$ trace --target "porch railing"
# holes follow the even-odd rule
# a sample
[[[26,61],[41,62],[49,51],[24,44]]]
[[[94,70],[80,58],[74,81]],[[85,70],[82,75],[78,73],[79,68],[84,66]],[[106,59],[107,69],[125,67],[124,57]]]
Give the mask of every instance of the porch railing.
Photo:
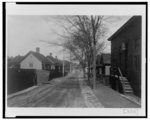
[[[120,68],[118,67],[111,67],[110,72],[110,84],[113,89],[119,91],[121,93],[123,93],[123,84],[122,86],[121,78],[123,78],[123,75]]]

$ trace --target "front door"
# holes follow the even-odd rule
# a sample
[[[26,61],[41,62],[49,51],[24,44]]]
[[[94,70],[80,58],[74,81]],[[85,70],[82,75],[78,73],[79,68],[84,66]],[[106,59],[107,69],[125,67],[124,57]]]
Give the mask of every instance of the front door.
[[[127,46],[128,45],[124,44],[124,48],[121,48],[120,53],[120,68],[123,75],[124,76],[126,77],[127,75],[127,67],[128,57],[128,53]]]

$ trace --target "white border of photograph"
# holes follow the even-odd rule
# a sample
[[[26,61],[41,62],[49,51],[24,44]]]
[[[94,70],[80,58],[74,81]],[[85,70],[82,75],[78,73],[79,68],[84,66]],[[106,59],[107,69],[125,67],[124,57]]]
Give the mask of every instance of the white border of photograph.
[[[145,5],[94,5],[49,5],[51,4],[45,5],[17,5],[14,3],[6,3],[6,22],[7,20],[7,15],[129,15],[141,15],[142,17],[142,68],[142,76],[141,80],[142,84],[141,89],[142,87],[142,93],[141,99],[142,103],[141,104],[141,108],[13,108],[7,107],[7,103],[6,101],[6,117],[25,116],[145,116],[146,112],[145,111],[145,79],[146,81],[145,74],[145,45],[146,39],[145,32],[146,34],[145,27],[146,12]],[[7,49],[7,31],[6,33],[6,51]],[[7,102],[7,96],[7,94],[5,99]],[[4,87],[7,88],[7,87],[8,86]],[[7,24],[6,27],[7,29]]]

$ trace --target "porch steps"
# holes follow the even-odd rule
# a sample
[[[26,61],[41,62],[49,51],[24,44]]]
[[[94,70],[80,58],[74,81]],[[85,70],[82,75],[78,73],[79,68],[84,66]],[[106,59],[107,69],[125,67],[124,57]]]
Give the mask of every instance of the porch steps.
[[[120,79],[123,89],[124,94],[133,94],[133,90],[129,82],[126,77],[122,77],[118,78]]]

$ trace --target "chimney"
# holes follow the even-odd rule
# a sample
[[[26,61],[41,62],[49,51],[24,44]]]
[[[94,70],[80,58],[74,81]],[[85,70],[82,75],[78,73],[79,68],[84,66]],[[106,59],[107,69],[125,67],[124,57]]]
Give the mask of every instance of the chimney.
[[[50,53],[50,56],[52,56],[52,53]]]
[[[37,54],[38,53],[40,53],[40,48],[38,46],[36,49]]]
[[[54,57],[57,59],[57,56]]]

